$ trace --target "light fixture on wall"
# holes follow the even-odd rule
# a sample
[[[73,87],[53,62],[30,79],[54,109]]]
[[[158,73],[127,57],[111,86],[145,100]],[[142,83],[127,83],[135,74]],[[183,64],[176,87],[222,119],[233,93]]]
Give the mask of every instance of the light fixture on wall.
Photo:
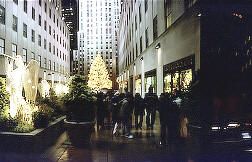
[[[143,61],[143,57],[141,57],[140,60]]]
[[[161,46],[159,42],[155,47],[155,49],[159,49]]]

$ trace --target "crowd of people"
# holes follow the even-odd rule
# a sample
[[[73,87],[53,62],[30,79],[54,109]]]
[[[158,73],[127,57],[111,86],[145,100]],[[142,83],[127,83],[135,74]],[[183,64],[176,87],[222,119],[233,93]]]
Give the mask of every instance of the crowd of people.
[[[118,92],[114,93],[108,93],[104,94],[101,92],[97,94],[97,130],[103,130],[105,126],[104,123],[105,119],[109,123],[113,123],[113,133],[116,133],[119,127],[122,129],[122,135],[128,137],[132,137],[131,130],[134,127],[137,131],[142,131],[143,127],[144,115],[146,118],[146,130],[153,130],[155,125],[156,117],[157,110],[159,113],[161,136],[160,144],[165,145],[174,139],[187,136],[187,128],[186,126],[188,122],[185,114],[181,112],[179,106],[181,101],[178,93],[171,94],[167,93],[162,93],[159,98],[153,91],[153,87],[151,85],[147,94],[146,93],[143,99],[140,94],[136,93],[134,97],[132,93],[127,92],[119,94]],[[134,115],[134,122],[132,119]]]

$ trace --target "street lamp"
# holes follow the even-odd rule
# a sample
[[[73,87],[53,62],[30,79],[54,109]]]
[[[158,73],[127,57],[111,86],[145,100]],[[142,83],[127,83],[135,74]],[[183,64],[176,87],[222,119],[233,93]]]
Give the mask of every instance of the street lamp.
[[[161,46],[159,42],[155,47],[155,49],[159,49]]]

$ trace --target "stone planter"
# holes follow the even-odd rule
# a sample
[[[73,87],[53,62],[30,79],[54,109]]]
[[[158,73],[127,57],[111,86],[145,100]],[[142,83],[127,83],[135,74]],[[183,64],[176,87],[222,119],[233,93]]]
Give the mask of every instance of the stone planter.
[[[73,146],[77,147],[81,147],[88,146],[90,143],[91,138],[91,134],[95,131],[94,124],[95,126],[95,122],[72,122],[65,120],[64,121],[65,125],[69,139]]]
[[[29,133],[24,133],[4,132],[0,132],[0,139],[1,143],[0,148],[1,151],[22,152],[37,152],[45,150],[47,148],[55,143],[58,138],[64,131],[64,122],[65,116],[63,116],[50,123],[49,124],[46,128],[37,129]]]

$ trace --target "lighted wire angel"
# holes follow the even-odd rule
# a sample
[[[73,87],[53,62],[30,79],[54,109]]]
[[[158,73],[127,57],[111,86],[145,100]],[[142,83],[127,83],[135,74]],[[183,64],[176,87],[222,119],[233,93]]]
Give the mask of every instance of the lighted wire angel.
[[[27,66],[25,72],[23,84],[24,86],[26,100],[29,102],[34,103],[36,99],[37,93],[38,84],[39,68],[40,68],[38,62],[34,60],[31,60]]]
[[[7,89],[10,95],[10,116],[14,118],[16,115],[19,109],[23,107],[26,107],[28,101],[29,102],[35,102],[35,101],[37,90],[38,79],[39,67],[38,63],[34,60],[30,61],[28,65],[26,67],[20,55],[18,55],[14,58],[14,62],[17,68],[13,69],[13,65],[12,63],[8,63],[7,68]],[[23,87],[24,88],[25,95],[25,99],[23,96]]]
[[[38,86],[39,93],[40,93],[43,98],[44,96],[44,98],[49,96],[50,94],[49,95],[50,91],[50,87],[51,89],[49,82],[48,84],[47,80],[43,79],[41,82],[40,84],[39,82],[39,88]]]

